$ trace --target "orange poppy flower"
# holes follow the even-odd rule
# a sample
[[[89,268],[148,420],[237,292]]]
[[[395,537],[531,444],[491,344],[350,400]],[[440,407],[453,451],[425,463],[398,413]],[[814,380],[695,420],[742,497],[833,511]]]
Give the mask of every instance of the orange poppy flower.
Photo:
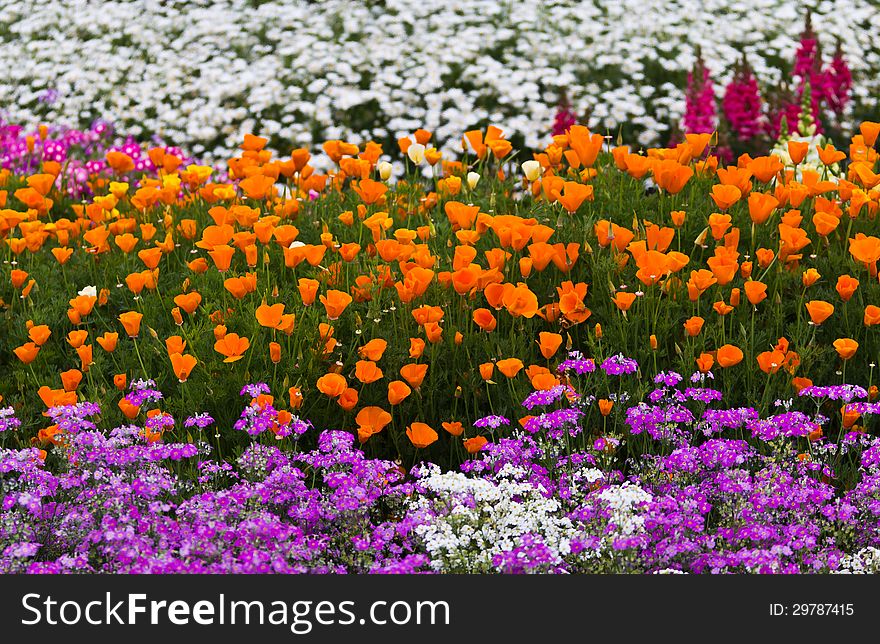
[[[542,354],[548,361],[557,352],[562,343],[563,339],[560,334],[547,332],[539,332],[539,347]]]
[[[804,286],[808,288],[817,282],[821,278],[821,274],[814,268],[808,268],[802,275],[802,282]]]
[[[497,326],[497,320],[489,309],[483,308],[474,309],[473,316],[473,320],[483,331],[490,332],[494,331]]]
[[[319,299],[324,306],[329,319],[333,320],[337,320],[342,313],[352,301],[352,297],[346,292],[335,290],[329,290],[326,295],[321,295]]]
[[[162,256],[162,251],[158,248],[150,248],[138,252],[138,256],[145,265],[147,269],[152,270],[157,268]]]
[[[810,141],[801,141],[789,140],[787,143],[787,148],[793,164],[797,165],[803,162],[809,150],[810,145]]]
[[[867,326],[871,326],[875,325],[880,324],[880,307],[873,305],[867,305],[865,309],[864,316],[864,324]]]
[[[14,349],[13,352],[23,364],[31,364],[36,358],[40,350],[39,346],[33,342],[29,342]]]
[[[618,291],[612,299],[616,306],[621,311],[628,311],[636,299],[636,294],[634,293],[623,291]]]
[[[785,355],[782,351],[775,349],[772,351],[766,351],[759,354],[756,359],[760,368],[764,373],[773,374],[779,371],[783,366],[785,362]]]
[[[261,326],[274,329],[280,329],[283,323],[282,321],[285,305],[281,303],[270,305],[262,304],[256,309],[255,314],[257,320]]]
[[[594,190],[593,186],[570,181],[564,182],[564,190],[561,194],[557,191],[554,195],[559,203],[564,207],[567,212],[572,213],[576,212],[585,200],[592,200]]]
[[[773,179],[785,167],[779,157],[775,155],[769,155],[754,158],[748,164],[747,168],[756,179],[763,183],[767,183]]]
[[[464,428],[461,422],[442,422],[441,424],[444,430],[445,430],[450,434],[457,437],[462,435]]]
[[[752,305],[755,306],[767,298],[767,285],[758,281],[750,280],[745,283],[744,288],[747,298]]]
[[[716,205],[722,210],[726,210],[738,201],[742,196],[742,192],[738,187],[731,185],[716,184],[712,187],[711,196]]]
[[[820,325],[832,315],[834,311],[834,306],[827,302],[819,300],[813,300],[806,303],[805,306],[813,324]]]
[[[412,390],[407,384],[399,380],[395,380],[388,383],[388,400],[391,405],[398,405],[411,394]]]
[[[519,317],[532,318],[537,313],[538,307],[538,302],[537,297],[524,283],[520,283],[515,287],[511,288],[505,292],[502,298],[502,302],[504,306],[512,316]]]
[[[469,454],[474,454],[480,451],[488,442],[486,438],[482,436],[478,436],[473,438],[465,440],[463,444],[465,448]]]
[[[373,406],[369,406],[361,409],[355,417],[355,421],[359,426],[359,435],[362,431],[367,434],[367,438],[371,435],[381,432],[384,427],[391,423],[392,419],[391,414],[379,407]]]
[[[736,346],[730,344],[726,344],[718,349],[715,357],[720,367],[725,368],[734,366],[742,361],[744,356],[742,351]]]
[[[689,337],[696,337],[702,330],[705,321],[702,317],[694,316],[684,322],[684,326],[686,333]]]
[[[848,275],[840,275],[836,285],[836,290],[844,302],[849,301],[859,286],[859,280],[856,279]]]
[[[832,214],[825,212],[818,212],[812,217],[812,221],[816,229],[816,232],[822,237],[826,237],[837,229],[840,223],[840,219]]]
[[[400,374],[412,388],[418,389],[421,385],[426,375],[429,366],[425,364],[407,364],[400,368]]]
[[[851,359],[855,354],[859,346],[859,343],[852,339],[848,338],[839,338],[832,343],[840,358],[845,361]]]
[[[753,223],[759,225],[763,224],[767,221],[774,210],[780,205],[778,200],[772,195],[758,192],[751,192],[748,198],[748,204],[750,217]]]
[[[187,342],[180,336],[169,336],[165,341],[167,353],[169,356],[175,353],[179,353],[182,354],[185,350]]]
[[[52,249],[52,253],[56,260],[60,265],[64,265],[69,260],[73,253],[73,248],[66,248],[58,247]]]
[[[508,359],[499,360],[496,364],[497,368],[508,378],[513,378],[524,366],[521,360],[517,358],[506,358]]]
[[[113,382],[115,387],[120,391],[124,391],[127,386],[127,377],[124,373],[122,374],[115,374],[113,378]]]
[[[868,237],[862,233],[858,233],[854,239],[849,239],[849,250],[851,255],[858,261],[868,268],[871,276],[876,278],[877,274],[877,261],[880,260],[880,239],[872,236]]]
[[[93,347],[89,344],[85,344],[75,349],[80,359],[82,372],[88,371],[89,367],[93,364]]]
[[[613,401],[606,399],[599,399],[597,402],[600,412],[602,416],[608,416],[612,410],[613,406]]]
[[[348,387],[346,379],[342,375],[335,373],[328,373],[318,379],[316,384],[319,391],[328,396],[334,398],[340,396]]]
[[[383,378],[383,372],[376,364],[376,363],[369,360],[360,360],[356,362],[355,376],[362,384],[367,384],[374,382]]]
[[[192,315],[201,303],[202,297],[197,291],[191,291],[193,292],[177,295],[174,299],[174,303],[188,314]]]
[[[416,359],[420,358],[424,351],[426,345],[425,341],[420,338],[410,338],[409,358]]]
[[[193,356],[187,354],[183,355],[179,353],[172,353],[169,357],[171,362],[173,371],[175,375],[181,383],[186,382],[193,369],[197,363],[197,359]]]
[[[372,361],[376,361],[380,360],[386,349],[388,344],[386,340],[377,338],[370,341],[364,345],[358,348],[358,353],[361,358],[367,359]]]
[[[235,333],[227,333],[215,342],[214,347],[215,351],[224,356],[224,363],[231,363],[241,359],[250,346],[248,337],[242,337]]]
[[[344,390],[341,395],[337,397],[336,401],[338,405],[347,411],[350,411],[357,406],[359,399],[358,391],[350,387]]]
[[[370,205],[380,203],[384,198],[384,196],[388,189],[387,185],[381,182],[378,182],[368,178],[364,178],[351,186],[365,204]]]
[[[215,246],[210,250],[208,252],[218,271],[223,272],[227,271],[230,267],[232,258],[235,252],[234,248],[224,244]]]
[[[118,407],[122,412],[128,419],[132,420],[137,417],[140,411],[140,406],[136,406],[131,403],[123,396],[118,403]]]
[[[130,311],[120,315],[118,318],[130,338],[135,338],[139,335],[140,327],[143,316],[141,313],[134,311]]]
[[[28,336],[36,345],[41,346],[45,344],[45,343],[51,335],[51,329],[46,325],[34,325],[28,331]]]
[[[490,381],[494,373],[495,365],[493,362],[487,362],[479,365],[479,371],[482,379],[486,381]]]
[[[439,436],[435,430],[425,423],[419,422],[415,422],[406,428],[406,435],[414,446],[418,448],[426,448],[438,440]]]

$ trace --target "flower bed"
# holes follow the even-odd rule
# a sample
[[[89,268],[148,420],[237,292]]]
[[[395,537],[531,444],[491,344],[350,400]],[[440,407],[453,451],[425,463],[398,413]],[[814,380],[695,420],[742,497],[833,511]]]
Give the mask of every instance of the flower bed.
[[[676,146],[636,152],[576,124],[526,161],[497,127],[465,132],[463,155],[451,158],[427,130],[418,130],[396,144],[405,165],[396,180],[382,145],[325,141],[320,163],[305,147],[275,158],[263,138],[248,134],[223,172],[185,158],[179,149],[114,140],[110,134],[5,128],[8,167],[0,176],[2,256],[0,327],[0,473],[4,497],[0,531],[4,571],[510,572],[782,572],[874,569],[878,536],[875,360],[880,348],[880,239],[876,236],[880,181],[877,122],[862,122],[844,151],[818,136],[806,110],[796,137],[782,139],[774,151],[720,163],[710,134],[690,133]]]

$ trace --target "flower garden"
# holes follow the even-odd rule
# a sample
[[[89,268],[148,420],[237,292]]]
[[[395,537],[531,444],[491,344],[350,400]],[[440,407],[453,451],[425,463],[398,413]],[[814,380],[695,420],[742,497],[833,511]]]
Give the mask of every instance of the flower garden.
[[[35,105],[57,120],[33,126],[0,122],[0,569],[4,573],[415,573],[709,573],[874,572],[880,569],[880,379],[874,376],[880,351],[880,172],[876,50],[821,57],[822,26],[840,18],[817,13],[791,46],[797,82],[786,99],[762,93],[769,66],[740,62],[718,93],[709,75],[718,51],[701,50],[679,84],[684,109],[674,132],[623,114],[613,135],[579,111],[580,96],[597,96],[586,81],[565,101],[528,114],[500,100],[497,111],[448,114],[440,127],[431,108],[408,120],[385,109],[387,124],[372,138],[348,120],[314,129],[331,135],[278,150],[309,118],[292,109],[288,130],[269,125],[268,117],[237,123],[235,148],[215,131],[160,142],[151,123],[198,117],[154,114],[138,132],[119,118],[82,127],[63,125],[63,100],[41,94]],[[27,122],[33,115],[22,85],[9,113]],[[36,29],[51,4],[11,30]],[[341,17],[333,42],[351,29]]]

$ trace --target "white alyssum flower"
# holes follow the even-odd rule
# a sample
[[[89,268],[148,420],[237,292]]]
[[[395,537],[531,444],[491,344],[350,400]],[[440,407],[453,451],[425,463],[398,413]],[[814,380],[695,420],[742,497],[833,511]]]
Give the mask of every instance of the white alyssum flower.
[[[529,483],[516,480],[518,472],[508,465],[498,473],[498,483],[456,472],[444,473],[431,464],[422,472],[419,482],[426,492],[412,500],[413,508],[433,515],[431,519],[415,530],[423,540],[435,570],[447,572],[473,572],[493,570],[492,560],[495,555],[517,548],[525,534],[537,535],[556,556],[557,562],[570,552],[570,543],[576,532],[572,522],[566,517],[558,500],[544,497]]]

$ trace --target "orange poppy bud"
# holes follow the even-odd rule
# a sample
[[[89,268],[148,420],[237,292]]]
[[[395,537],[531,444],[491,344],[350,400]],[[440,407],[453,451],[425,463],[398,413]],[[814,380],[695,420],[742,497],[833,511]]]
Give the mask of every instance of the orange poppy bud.
[[[649,343],[650,347],[652,350],[656,350],[658,346],[658,343],[656,335],[652,334],[651,334],[649,338]]]
[[[613,408],[613,401],[606,399],[598,399],[598,405],[599,409],[602,416],[608,416]]]
[[[275,364],[278,364],[281,360],[281,345],[276,342],[270,342],[269,347],[270,360]]]
[[[122,373],[123,374],[114,374],[113,381],[114,385],[118,390],[123,391],[126,389],[127,383],[127,378],[126,374]]]
[[[493,362],[487,362],[479,365],[479,371],[482,379],[487,381],[491,379],[493,375],[495,366]]]
[[[601,324],[597,323],[595,324],[594,331],[595,337],[600,340],[603,336],[603,333]]]

